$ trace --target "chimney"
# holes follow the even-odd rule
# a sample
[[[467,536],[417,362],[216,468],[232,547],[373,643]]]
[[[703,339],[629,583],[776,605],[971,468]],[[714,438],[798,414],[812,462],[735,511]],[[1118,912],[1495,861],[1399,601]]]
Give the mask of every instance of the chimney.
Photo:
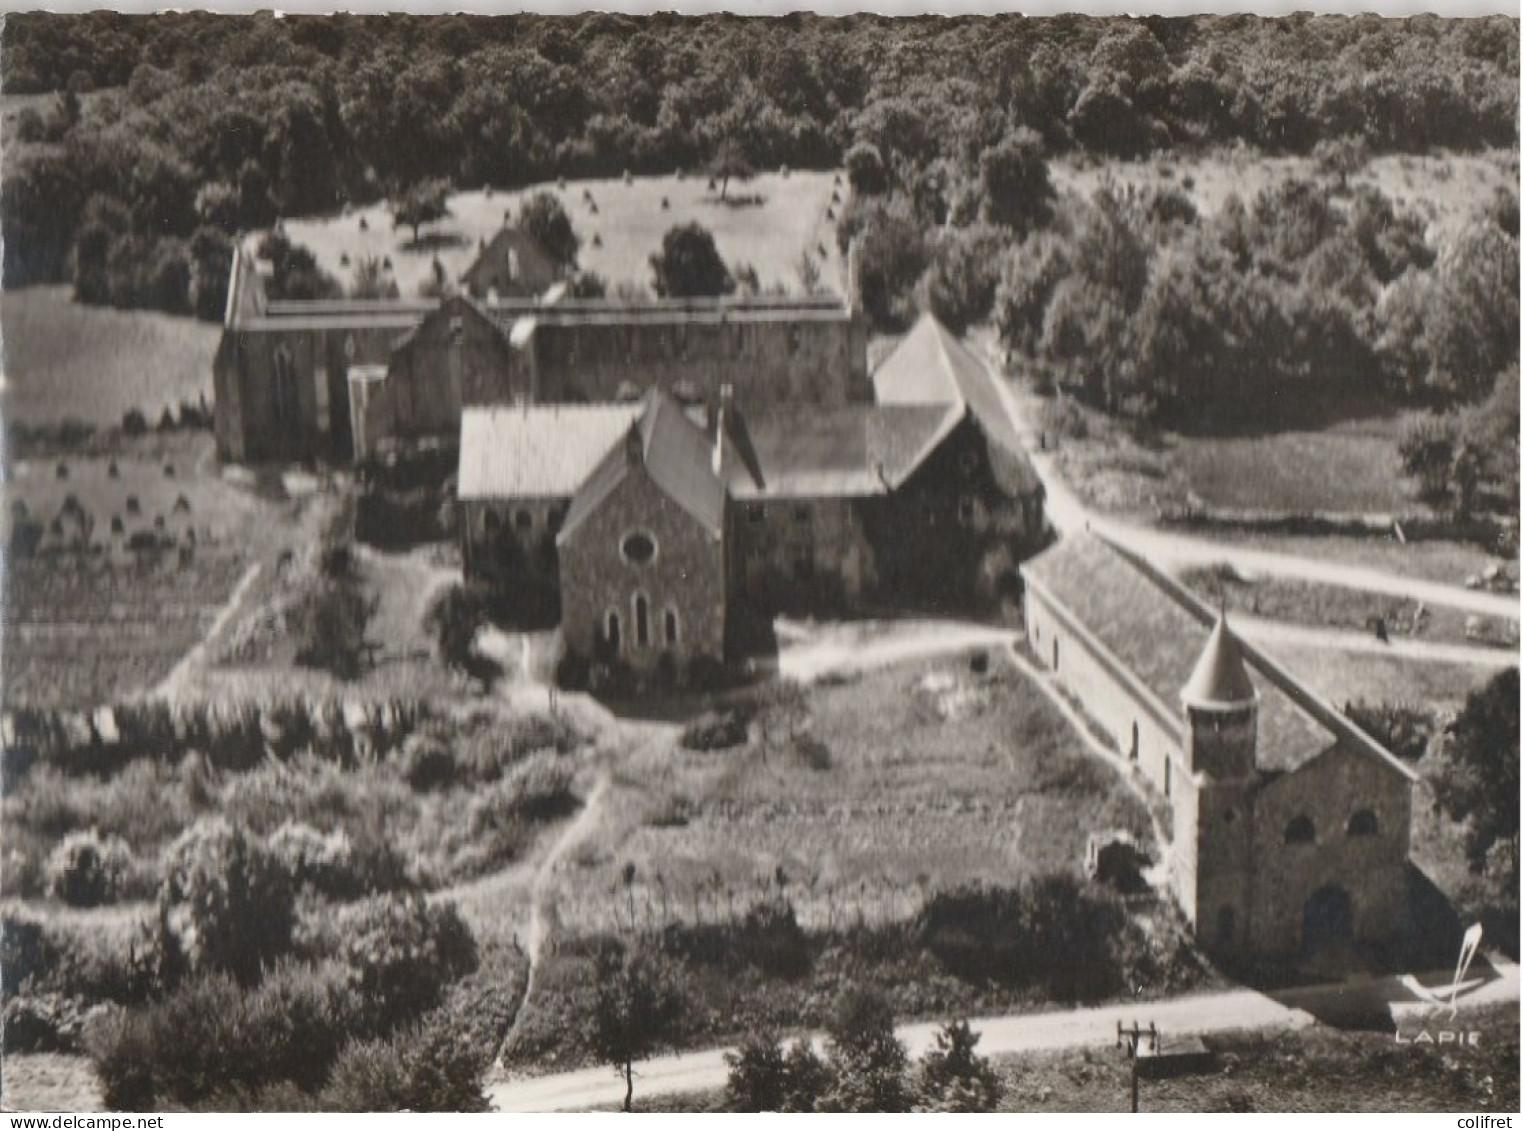
[[[846,255],[846,303],[848,311],[854,315],[862,313],[860,286],[860,254],[858,241],[855,235],[849,242]]]
[[[625,452],[627,465],[631,467],[639,465],[643,460],[643,441],[638,418],[631,423],[625,439]]]
[[[712,470],[717,478],[723,475],[725,434],[729,421],[733,396],[733,385],[727,381],[720,385],[718,406],[714,416],[714,428],[712,462]]]

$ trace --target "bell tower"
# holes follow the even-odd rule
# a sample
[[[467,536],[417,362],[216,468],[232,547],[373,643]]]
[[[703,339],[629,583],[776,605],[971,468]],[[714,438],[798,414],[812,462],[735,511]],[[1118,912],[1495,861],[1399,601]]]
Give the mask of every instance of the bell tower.
[[[1258,695],[1248,673],[1239,642],[1230,629],[1223,610],[1180,696],[1185,719],[1185,762],[1197,783],[1193,821],[1175,823],[1188,829],[1191,843],[1177,844],[1175,849],[1190,856],[1182,873],[1192,876],[1194,890],[1185,897],[1199,940],[1211,952],[1226,959],[1243,952],[1251,937],[1254,896],[1253,808],[1256,785],[1256,752]]]
[[[1186,759],[1191,771],[1219,781],[1236,780],[1252,776],[1255,765],[1258,696],[1245,667],[1241,646],[1229,627],[1224,612],[1220,614],[1209,639],[1180,695],[1186,720]]]

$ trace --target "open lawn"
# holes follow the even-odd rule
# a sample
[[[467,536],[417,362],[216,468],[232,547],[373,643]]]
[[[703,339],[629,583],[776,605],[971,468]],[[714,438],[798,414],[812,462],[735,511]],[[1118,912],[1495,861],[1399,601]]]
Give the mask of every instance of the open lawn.
[[[1318,431],[1290,430],[1262,436],[1217,438],[1209,437],[1171,437],[1172,458],[1192,495],[1211,507],[1307,512],[1402,514],[1428,510],[1415,497],[1414,484],[1404,476],[1397,448],[1399,416],[1365,417]]]
[[[5,292],[0,303],[0,347],[3,351],[3,385],[0,389],[0,415],[8,422],[36,425],[71,419],[99,426],[120,424],[124,413],[135,408],[156,424],[164,408],[212,397],[212,362],[221,329],[212,323],[147,311],[124,311],[74,304],[69,286],[45,286]]]
[[[1114,770],[1087,753],[1059,713],[1015,671],[996,662],[991,675],[973,675],[960,657],[879,670],[809,690],[795,740],[758,736],[741,748],[712,752],[650,750],[650,763],[621,765],[613,809],[643,813],[643,828],[587,858],[564,881],[560,906],[562,928],[572,934],[612,930],[619,910],[605,895],[614,886],[623,892],[619,903],[691,920],[695,899],[704,917],[786,890],[805,929],[827,929],[859,920],[894,921],[914,915],[925,892],[975,881],[1008,884],[1055,871],[1078,875],[1089,830],[1128,828],[1145,843],[1151,836],[1147,812]]]
[[[821,286],[840,290],[845,270],[834,240],[832,193],[846,193],[833,172],[762,173],[748,181],[731,180],[724,201],[704,176],[633,177],[629,184],[620,179],[541,183],[518,191],[473,190],[450,197],[448,218],[422,229],[419,246],[412,246],[410,228],[395,228],[385,201],[335,216],[286,219],[285,229],[292,242],[309,247],[322,267],[347,287],[353,280],[353,266],[366,257],[391,260],[396,281],[404,297],[417,296],[419,285],[433,276],[432,260],[437,256],[450,279],[458,279],[476,258],[481,240],[489,239],[509,217],[516,219],[522,198],[547,190],[560,198],[581,241],[579,266],[604,278],[612,288],[627,285],[651,288],[650,256],[659,250],[663,235],[673,226],[696,222],[713,231],[720,254],[732,270],[744,264],[754,267],[764,288],[780,287],[801,294],[800,261],[807,250],[821,268]]]
[[[1204,215],[1214,215],[1232,193],[1248,204],[1263,189],[1293,178],[1323,179],[1314,159],[1303,157],[1275,157],[1231,149],[1190,157],[1169,154],[1134,162],[1065,159],[1052,162],[1051,177],[1058,190],[1072,189],[1088,196],[1106,180],[1119,186],[1173,185],[1186,193]],[[1427,240],[1435,246],[1452,237],[1475,210],[1488,204],[1498,186],[1517,183],[1517,153],[1496,151],[1482,154],[1383,155],[1371,158],[1362,169],[1347,178],[1350,188],[1365,184],[1377,187],[1400,207],[1414,209],[1428,222]]]
[[[1193,506],[1226,510],[1337,515],[1425,515],[1430,509],[1417,498],[1416,483],[1403,474],[1397,449],[1403,415],[1365,407],[1321,426],[1297,425],[1252,434],[1221,436],[1191,435],[1159,430],[1140,430],[1067,399],[1028,399],[1056,453],[1065,478],[1089,503],[1106,512],[1153,517],[1158,511]]]

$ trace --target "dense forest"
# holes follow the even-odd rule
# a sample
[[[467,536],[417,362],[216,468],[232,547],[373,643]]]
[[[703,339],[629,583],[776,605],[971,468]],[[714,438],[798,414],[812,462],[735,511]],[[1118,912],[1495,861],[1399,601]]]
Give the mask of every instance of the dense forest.
[[[1518,36],[1516,19],[1445,20],[1431,17],[966,18],[512,17],[120,15],[9,16],[0,42],[4,92],[43,94],[13,118],[0,202],[6,287],[70,280],[80,300],[219,315],[231,237],[276,219],[380,199],[441,178],[458,187],[511,187],[547,179],[731,167],[847,168],[855,190],[839,238],[860,238],[867,309],[885,330],[927,306],[957,326],[994,316],[1009,347],[1045,364],[1113,411],[1153,417],[1207,395],[1314,377],[1413,395],[1484,396],[1515,351],[1517,328],[1517,195],[1502,199],[1451,247],[1427,247],[1421,223],[1376,192],[1348,190],[1347,173],[1373,154],[1517,148]],[[1201,219],[1184,193],[1103,191],[1087,202],[1052,193],[1046,162],[1063,154],[1104,159],[1210,151],[1226,145],[1257,153],[1314,155],[1325,177],[1275,189]]]

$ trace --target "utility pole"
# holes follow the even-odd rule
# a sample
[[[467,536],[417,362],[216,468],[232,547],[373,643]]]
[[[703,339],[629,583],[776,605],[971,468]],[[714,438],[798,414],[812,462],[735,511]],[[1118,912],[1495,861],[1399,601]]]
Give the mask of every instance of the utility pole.
[[[1143,1039],[1147,1037],[1149,1052],[1157,1053],[1159,1035],[1156,1025],[1151,1022],[1147,1028],[1143,1029],[1134,1021],[1129,1029],[1123,1028],[1122,1023],[1117,1021],[1117,1047],[1126,1047],[1130,1063],[1131,1113],[1139,1113],[1139,1091],[1138,1052]]]

